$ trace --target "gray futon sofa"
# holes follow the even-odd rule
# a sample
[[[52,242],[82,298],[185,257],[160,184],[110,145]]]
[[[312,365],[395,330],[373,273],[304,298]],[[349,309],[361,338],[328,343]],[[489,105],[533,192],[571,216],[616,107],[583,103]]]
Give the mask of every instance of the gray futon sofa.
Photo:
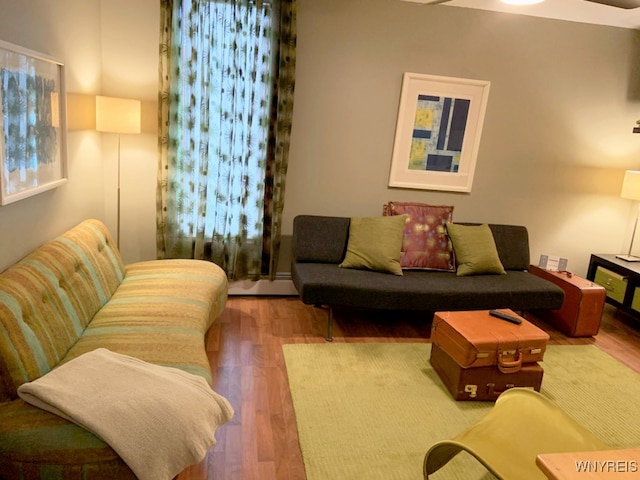
[[[349,236],[350,218],[309,215],[298,215],[293,221],[293,255],[291,268],[292,280],[303,303],[316,306],[327,305],[329,309],[327,340],[332,341],[333,307],[344,307],[425,312],[425,321],[431,321],[435,311],[485,310],[499,308],[508,308],[518,311],[561,308],[565,295],[559,287],[528,272],[530,257],[528,234],[526,227],[513,225],[489,225],[493,235],[500,260],[507,274],[503,275],[486,274],[466,276],[457,276],[455,272],[448,272],[425,270],[405,270],[401,276],[367,270],[338,267],[345,255]]]

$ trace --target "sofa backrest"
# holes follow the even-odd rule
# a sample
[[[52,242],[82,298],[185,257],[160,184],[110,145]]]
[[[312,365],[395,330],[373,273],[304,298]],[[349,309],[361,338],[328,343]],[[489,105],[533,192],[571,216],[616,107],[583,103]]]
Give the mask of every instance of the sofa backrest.
[[[43,245],[4,272],[0,274],[0,401],[16,398],[19,385],[39,378],[55,367],[79,337],[98,310],[107,302],[123,279],[124,269],[120,255],[106,227],[98,220],[87,220],[54,240]]]
[[[294,262],[340,263],[345,256],[348,240],[350,219],[346,217],[337,217],[306,215],[301,215],[294,218],[292,247]],[[525,226],[510,225],[488,224],[492,231],[501,262],[506,270],[526,270],[530,262],[528,232]],[[465,223],[467,225],[479,225],[476,223]]]
[[[350,218],[307,215],[301,215],[294,218],[292,243],[293,261],[300,262],[325,263],[339,263],[343,260],[346,250],[349,232]]]
[[[503,266],[506,270],[524,270],[528,269],[530,262],[530,249],[527,229],[523,226],[495,224],[488,224],[492,232],[500,259]]]

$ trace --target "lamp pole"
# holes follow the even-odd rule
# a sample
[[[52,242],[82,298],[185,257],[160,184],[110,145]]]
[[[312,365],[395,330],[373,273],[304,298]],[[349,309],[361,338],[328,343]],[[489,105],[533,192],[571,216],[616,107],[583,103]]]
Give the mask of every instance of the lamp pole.
[[[121,169],[121,136],[122,135],[118,134],[118,147],[117,170],[117,230],[116,234],[117,238],[116,241],[118,250],[120,250],[120,241],[121,219]]]

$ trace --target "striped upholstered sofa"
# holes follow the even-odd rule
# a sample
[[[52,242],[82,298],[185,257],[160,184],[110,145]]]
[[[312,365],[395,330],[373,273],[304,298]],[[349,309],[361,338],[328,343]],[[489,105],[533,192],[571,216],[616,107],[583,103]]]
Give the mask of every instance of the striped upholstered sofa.
[[[204,377],[210,384],[212,378],[204,343],[205,332],[224,308],[227,297],[227,280],[223,271],[213,263],[191,260],[160,260],[136,263],[125,267],[108,231],[100,221],[87,220],[54,240],[43,245],[0,275],[0,479],[126,479],[136,477],[111,447],[88,431],[62,418],[25,403],[16,393],[19,386],[43,376],[56,367],[85,353],[102,347],[158,365],[174,367]]]

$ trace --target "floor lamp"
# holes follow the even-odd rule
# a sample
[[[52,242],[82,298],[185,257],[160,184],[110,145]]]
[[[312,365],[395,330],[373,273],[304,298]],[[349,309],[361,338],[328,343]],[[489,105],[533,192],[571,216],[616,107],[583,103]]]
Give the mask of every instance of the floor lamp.
[[[96,96],[96,130],[101,132],[118,134],[117,180],[117,228],[116,239],[118,250],[120,247],[120,211],[121,207],[120,200],[121,178],[121,155],[120,140],[121,134],[139,134],[141,131],[141,102],[138,100],[100,96]]]
[[[622,198],[630,199],[636,201],[640,201],[640,171],[633,171],[629,170],[625,172],[621,194]],[[635,262],[640,261],[640,257],[631,255],[631,252],[638,223],[638,217],[640,217],[640,203],[639,206],[639,210],[636,216],[628,254],[624,254],[616,255],[617,258],[630,262]]]

